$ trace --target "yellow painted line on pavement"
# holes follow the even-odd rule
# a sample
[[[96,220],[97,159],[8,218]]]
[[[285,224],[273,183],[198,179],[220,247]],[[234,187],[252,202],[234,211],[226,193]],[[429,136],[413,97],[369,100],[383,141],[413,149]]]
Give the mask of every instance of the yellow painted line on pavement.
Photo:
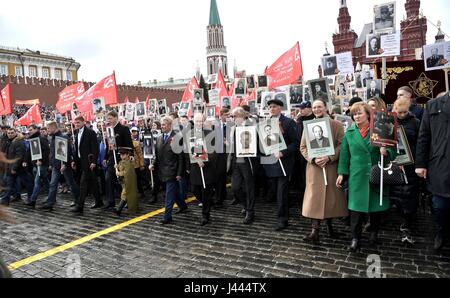
[[[129,226],[143,221],[156,216],[164,212],[166,210],[163,208],[147,214],[114,226],[84,237],[74,241],[46,251],[24,259],[11,264],[7,267],[11,270],[14,270],[26,265],[36,262],[59,253],[73,248],[105,235],[115,232]],[[196,200],[196,198],[190,198],[186,200],[186,203],[190,203]]]

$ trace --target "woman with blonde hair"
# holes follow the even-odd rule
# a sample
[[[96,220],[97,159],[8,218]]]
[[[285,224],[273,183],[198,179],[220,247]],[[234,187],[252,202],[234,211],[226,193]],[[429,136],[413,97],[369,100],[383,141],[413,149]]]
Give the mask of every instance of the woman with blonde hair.
[[[373,109],[382,111],[386,111],[387,109],[386,104],[383,99],[376,97],[374,97],[368,100],[368,105]]]

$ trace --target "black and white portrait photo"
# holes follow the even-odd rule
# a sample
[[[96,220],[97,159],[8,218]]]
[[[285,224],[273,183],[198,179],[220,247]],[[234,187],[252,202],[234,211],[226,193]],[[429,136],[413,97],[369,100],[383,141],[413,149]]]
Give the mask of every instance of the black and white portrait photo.
[[[144,144],[143,148],[144,152],[144,158],[147,159],[152,159],[154,155],[153,136],[151,135],[144,135]]]
[[[67,162],[68,158],[67,154],[68,150],[68,140],[64,138],[56,136],[55,139],[55,159],[59,160],[63,162]]]
[[[324,76],[333,76],[337,74],[337,68],[338,70],[337,61],[337,57],[335,56],[328,56],[330,57],[326,57],[322,58],[322,65]]]
[[[258,124],[258,132],[263,151],[266,155],[270,155],[276,152],[279,152],[286,149],[286,144],[282,134],[280,130],[279,124],[277,119],[270,119],[267,121],[263,121]]]
[[[135,104],[133,103],[127,103],[126,106],[125,114],[125,118],[130,121],[132,121],[134,120],[135,110]]]
[[[173,111],[177,113],[179,112],[179,103],[173,103],[172,106]]]
[[[165,115],[169,112],[168,111],[166,103],[166,100],[164,99],[159,101],[158,102],[158,111],[159,115]]]
[[[215,84],[217,82],[218,76],[217,74],[212,74],[208,76],[206,80],[206,84]]]
[[[331,104],[330,99],[330,91],[328,83],[326,77],[321,79],[309,81],[310,92],[312,96],[312,101],[317,100],[315,99],[321,98],[329,105]]]
[[[197,106],[202,104],[203,102],[203,89],[194,89],[193,94],[194,92],[194,97],[193,102],[194,106]]]
[[[187,116],[189,112],[190,107],[190,103],[188,102],[181,102],[179,106],[179,109],[178,113],[179,117]]]
[[[104,98],[94,98],[92,104],[93,102],[93,113],[98,117],[104,115],[104,114],[106,110],[105,102]]]
[[[265,87],[269,87],[269,85],[267,81],[267,76],[258,76],[258,87],[261,88]]]
[[[231,97],[225,96],[221,98],[221,107],[224,108],[231,108]]]
[[[205,143],[204,139],[199,137],[191,137],[189,141],[189,148],[191,148],[189,152],[190,159],[191,163],[206,162],[208,161],[208,155],[206,150]]]
[[[441,69],[450,68],[450,42],[442,42],[444,43],[435,44],[424,46],[424,52],[425,68],[428,72],[428,70],[434,70]]]
[[[369,80],[367,84],[367,98],[368,100],[374,97],[380,97],[381,93],[381,80]]]
[[[33,161],[42,159],[42,154],[40,140],[39,138],[32,138],[34,139],[29,139],[30,148],[31,154],[31,158]]]
[[[308,85],[304,85],[303,88],[303,101],[305,102],[309,102],[311,101],[311,97],[310,90]]]
[[[255,87],[255,81],[254,76],[248,76],[246,77],[247,83],[248,90],[249,89],[254,89]]]
[[[215,118],[216,116],[216,107],[214,106],[207,106],[205,110],[206,110],[206,117],[209,118]]]
[[[374,79],[374,71],[369,69],[365,70],[364,69],[361,73],[361,76],[363,88],[367,88],[368,84],[372,80]]]
[[[389,112],[372,110],[370,119],[371,137],[371,142],[372,146],[383,147],[389,147],[396,148],[397,144],[397,118],[395,114]]]
[[[208,91],[209,103],[211,105],[217,105],[219,104],[220,90],[218,89],[213,89]]]
[[[137,102],[135,107],[136,113],[136,119],[138,120],[145,119],[146,115],[145,102],[139,102],[138,104]]]
[[[148,110],[149,114],[154,114],[152,115],[156,114],[157,110],[157,103],[158,103],[157,99],[151,99],[149,102],[148,106]]]
[[[247,127],[236,127],[235,134],[236,132],[236,157],[257,157],[257,137],[256,126],[249,126]]]
[[[355,75],[355,85],[356,89],[362,89],[363,87],[362,77],[361,72],[356,72]]]
[[[281,106],[281,111],[284,112],[290,111],[290,103],[289,92],[287,91],[285,92],[278,92],[274,93],[273,98],[275,100],[280,100],[283,104],[282,108]]]
[[[397,164],[399,166],[404,166],[414,164],[414,157],[411,150],[406,134],[404,127],[400,124],[397,129],[397,156],[393,163]]]
[[[249,100],[248,99],[247,104],[250,108],[250,113],[253,114],[257,114],[257,111],[256,100]]]
[[[273,99],[274,93],[272,92],[263,92],[261,96],[262,96],[259,115],[262,117],[266,117],[266,116],[270,115],[268,102]]]
[[[380,50],[381,48],[381,36],[377,34],[369,36],[368,35],[367,42],[367,56],[377,56],[381,54]]]
[[[301,104],[303,100],[303,86],[301,85],[291,85],[290,88],[290,99],[291,105],[294,105]]]
[[[385,3],[386,4],[376,5],[374,8],[374,32],[379,32],[394,31],[395,28],[396,4],[395,2]]]
[[[237,96],[245,96],[246,94],[246,79],[242,78],[240,79],[236,79],[235,84],[234,95]]]
[[[309,158],[315,158],[320,157],[331,156],[335,154],[334,145],[331,132],[330,123],[330,119],[327,117],[318,119],[304,122],[305,131],[304,135],[305,135]]]
[[[116,145],[116,139],[114,131],[114,128],[110,126],[109,125],[106,129],[106,137],[108,144],[113,146],[114,148]]]

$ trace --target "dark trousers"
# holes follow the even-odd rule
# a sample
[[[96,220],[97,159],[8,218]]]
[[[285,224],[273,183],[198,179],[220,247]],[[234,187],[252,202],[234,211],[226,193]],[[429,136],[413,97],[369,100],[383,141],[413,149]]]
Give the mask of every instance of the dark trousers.
[[[270,182],[273,186],[276,194],[277,200],[278,212],[277,210],[278,223],[282,225],[286,225],[288,223],[289,209],[288,197],[289,183],[289,177],[279,177],[277,178],[272,178]]]
[[[255,189],[254,178],[252,169],[247,161],[243,163],[236,163],[233,170],[232,179],[232,190],[233,194],[243,205],[246,211],[246,215],[250,217],[254,217],[255,193]]]
[[[358,239],[358,241],[361,237],[362,230],[362,226],[367,219],[367,215],[369,218],[370,224],[370,228],[371,232],[378,233],[380,225],[381,219],[381,212],[366,213],[351,211],[351,228],[352,238],[354,239]]]
[[[217,164],[217,182],[215,186],[216,198],[216,202],[222,203],[225,199],[226,201],[227,193],[226,189],[227,177],[227,171],[226,173],[227,165],[227,156],[229,156],[225,153],[220,153],[219,155],[218,153]]]
[[[140,195],[143,196],[145,195],[144,191],[143,182],[143,170],[142,172],[140,168],[135,168],[136,177],[137,181],[137,188]]]
[[[437,225],[437,235],[443,238],[447,236],[448,236],[450,220],[450,198],[446,198],[439,196],[435,195],[434,197],[433,195],[433,205],[435,212],[435,218]]]
[[[193,193],[197,199],[198,200],[202,202],[202,217],[205,219],[209,220],[210,218],[210,213],[212,205],[213,185],[206,185],[206,188],[203,188],[203,186],[197,185],[192,185],[193,191]]]
[[[78,208],[79,208],[83,209],[84,207],[85,200],[88,193],[88,192],[94,196],[95,200],[95,204],[101,204],[102,202],[100,197],[98,184],[97,181],[97,177],[96,172],[91,170],[86,170],[88,171],[82,171],[81,175],[80,184],[80,196],[77,204]]]
[[[176,179],[174,179],[167,182],[166,183],[166,190],[165,207],[165,211],[164,220],[168,220],[172,219],[172,214],[174,203],[176,203],[180,209],[184,209],[188,207],[185,201],[180,198],[179,183]]]
[[[117,188],[121,187],[120,186],[118,182],[117,177],[114,169],[107,168],[109,169],[106,172],[105,182],[106,194],[107,202],[108,206],[113,207],[115,206],[115,201],[116,193],[120,193]]]
[[[32,177],[30,173],[24,171],[19,174],[14,175],[10,174],[11,173],[6,174],[6,181],[7,189],[3,195],[1,200],[9,203],[11,195],[17,198],[21,197],[21,193],[22,186],[26,186],[25,187],[27,191],[28,198],[31,198],[32,193],[33,189]]]

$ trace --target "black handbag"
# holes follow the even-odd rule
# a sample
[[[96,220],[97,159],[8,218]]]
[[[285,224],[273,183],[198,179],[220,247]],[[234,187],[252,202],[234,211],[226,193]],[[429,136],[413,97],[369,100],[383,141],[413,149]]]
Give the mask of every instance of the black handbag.
[[[383,168],[383,185],[401,185],[406,184],[405,175],[401,168],[395,164],[391,163],[385,168]],[[381,175],[381,164],[379,163],[372,167],[370,175],[370,183],[374,185],[380,185]]]

